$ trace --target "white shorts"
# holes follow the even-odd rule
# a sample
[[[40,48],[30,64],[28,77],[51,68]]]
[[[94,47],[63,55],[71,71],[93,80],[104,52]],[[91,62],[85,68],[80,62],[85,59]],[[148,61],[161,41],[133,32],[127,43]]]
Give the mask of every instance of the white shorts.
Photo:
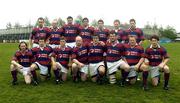
[[[66,43],[66,45],[72,48],[76,46],[76,43],[74,42],[70,43]]]
[[[151,66],[150,68],[149,66],[150,74],[151,78],[152,78],[156,77],[160,75],[159,68],[155,66]]]
[[[134,67],[135,66],[130,66],[130,70],[128,76],[128,78],[137,76],[137,73]]]
[[[117,71],[120,66],[121,68],[121,65],[126,64],[121,58],[120,60],[119,60],[115,62],[107,62],[108,72],[108,74],[111,74]]]
[[[63,66],[58,62],[55,62],[58,64],[56,65],[59,70],[60,68],[60,71],[67,74],[68,73],[68,69]]]
[[[104,61],[97,63],[90,63],[89,66],[90,76],[94,76],[97,75],[98,71],[96,70],[101,66],[105,66],[104,63]]]
[[[20,74],[21,72],[24,76],[30,74],[30,67],[22,67],[24,68],[20,69]]]
[[[39,44],[33,43],[32,48],[37,47],[39,47]]]
[[[48,67],[46,66],[44,66],[40,64],[37,62],[34,63],[38,66],[38,67],[40,70],[40,74],[45,75],[49,74],[48,73]]]
[[[80,68],[80,72],[87,74],[88,74],[88,65],[84,65],[84,67]]]
[[[53,44],[49,44],[50,47],[54,49],[55,48],[59,46],[60,45]]]

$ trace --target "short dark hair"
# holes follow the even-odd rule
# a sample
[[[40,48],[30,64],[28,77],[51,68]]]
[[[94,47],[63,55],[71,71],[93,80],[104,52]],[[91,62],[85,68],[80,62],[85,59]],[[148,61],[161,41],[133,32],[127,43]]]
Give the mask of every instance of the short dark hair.
[[[99,21],[98,19],[98,23],[101,22],[104,24],[104,22],[101,18]]]
[[[43,17],[39,17],[38,20],[43,20],[44,22],[44,18]]]
[[[136,24],[136,20],[134,19],[130,19],[129,23],[130,22],[135,22]]]
[[[67,19],[73,19],[73,17],[72,16],[68,16]]]
[[[120,20],[117,19],[113,21],[115,22],[113,23],[118,22],[120,25]]]
[[[159,41],[159,36],[157,35],[152,35],[150,38],[151,42],[153,38],[154,39],[155,39]]]
[[[89,23],[89,20],[86,16],[85,19],[84,17],[82,21],[84,22],[86,19]]]

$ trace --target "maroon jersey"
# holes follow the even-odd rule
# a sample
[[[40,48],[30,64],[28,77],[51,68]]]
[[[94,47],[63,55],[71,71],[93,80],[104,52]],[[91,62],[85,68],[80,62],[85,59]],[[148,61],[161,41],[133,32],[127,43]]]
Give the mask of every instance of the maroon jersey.
[[[102,30],[101,30],[98,28],[96,28],[94,32],[94,34],[98,35],[99,36],[99,40],[104,42],[105,43],[106,43],[109,35],[109,30],[105,28]]]
[[[132,48],[129,44],[125,44],[124,47],[125,48],[124,53],[124,57],[126,58],[127,62],[130,66],[135,65],[139,62],[140,59],[144,57],[144,51],[143,47],[139,45],[134,45],[136,46]]]
[[[34,43],[38,44],[39,40],[39,38],[44,38],[45,41],[50,35],[50,29],[46,27],[42,27],[44,28],[33,28],[30,38],[32,40],[34,40]]]
[[[151,45],[150,47],[148,47],[145,51],[145,56],[149,61],[149,65],[152,66],[157,66],[161,63],[163,59],[169,58],[168,54],[167,53],[166,49],[161,46],[157,46],[159,47],[155,49],[154,48],[153,49]]]
[[[31,51],[29,50],[24,51],[26,52],[18,51],[16,52],[12,59],[13,60],[17,62],[24,67],[30,67],[30,66],[32,63],[34,59],[33,60],[33,55]]]
[[[43,48],[38,47],[32,48],[32,51],[36,61],[37,62],[42,65],[45,66],[49,66],[51,62],[50,56],[52,55],[52,48],[48,46],[47,46]]]
[[[69,60],[71,56],[71,52],[72,52],[70,47],[60,48],[62,47],[56,47],[58,48],[54,48],[53,51],[53,55],[56,59],[56,62],[58,62],[63,66],[67,68],[68,68],[68,66]]]
[[[49,43],[49,44],[53,44],[58,45],[60,44],[60,39],[63,33],[63,29],[61,28],[53,29],[52,27],[50,30]]]
[[[92,41],[92,37],[90,36],[92,36],[94,32],[94,28],[92,27],[88,27],[90,26],[86,27],[80,26],[79,29],[79,33],[82,38],[84,43],[90,43]]]
[[[89,51],[89,58],[88,59],[89,63],[98,63],[102,61],[103,61],[103,55],[106,50],[105,46],[104,46],[100,43],[99,42],[96,46],[93,42],[91,42],[88,47]]]
[[[68,25],[64,25],[62,28],[64,32],[63,35],[66,39],[66,42],[69,43],[75,42],[76,35],[77,37],[79,34],[79,26],[78,25],[74,25],[66,24]]]
[[[80,62],[84,64],[88,64],[88,46],[87,45],[83,45],[80,47],[75,47],[73,48],[72,59],[76,59]]]
[[[135,28],[134,30],[130,29],[126,30],[126,33],[129,35],[136,35],[137,36],[137,40],[136,38],[138,45],[140,41],[144,40],[144,35],[143,31],[139,28]]]
[[[116,30],[115,29],[111,31],[111,32],[116,34],[117,38],[120,43],[128,43],[128,35],[127,34],[124,30],[120,29]]]
[[[117,41],[114,43],[107,42],[106,44],[107,46],[107,54],[106,58],[107,62],[115,62],[121,59],[123,55],[124,48],[122,44]]]

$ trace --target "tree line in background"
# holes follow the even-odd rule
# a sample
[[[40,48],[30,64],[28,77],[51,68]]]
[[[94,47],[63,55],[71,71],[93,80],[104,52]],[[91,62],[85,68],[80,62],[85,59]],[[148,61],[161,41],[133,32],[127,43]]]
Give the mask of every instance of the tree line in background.
[[[165,28],[161,27],[163,26],[159,27],[158,26],[155,22],[153,25],[151,25],[148,23],[141,29],[145,29],[149,30],[158,31],[158,34],[156,35],[160,35],[158,36],[168,38],[172,40],[176,39],[177,34],[175,29],[173,27],[169,26],[168,26]],[[11,22],[8,22],[6,26],[7,29],[15,28],[30,27],[38,26],[38,21],[36,21],[36,23],[32,25],[30,22],[26,25],[24,26],[22,25],[18,22],[16,22],[13,26]],[[79,24],[81,25],[82,23],[82,19],[84,18],[80,15],[79,15],[75,18],[74,23]],[[64,25],[65,23],[65,21],[63,19],[59,18],[57,19],[58,23],[59,28],[60,27]],[[51,26],[51,23],[48,17],[46,17],[44,18],[45,22],[45,26]],[[91,26],[95,27],[99,26],[98,25],[97,21],[99,20],[94,19],[90,24]],[[130,25],[127,23],[123,23],[125,24],[121,24],[120,27],[124,29],[128,29]],[[112,28],[112,25],[106,25],[107,28]]]

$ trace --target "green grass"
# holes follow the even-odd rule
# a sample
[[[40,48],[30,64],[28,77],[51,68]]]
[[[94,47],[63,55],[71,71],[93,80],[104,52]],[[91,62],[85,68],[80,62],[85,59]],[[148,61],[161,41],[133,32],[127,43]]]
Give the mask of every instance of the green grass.
[[[17,49],[18,44],[4,44],[0,44],[0,56],[1,54],[0,61],[0,103],[57,103],[70,103],[68,102],[77,103],[84,103],[88,102],[97,103],[107,103],[105,102],[114,103],[121,103],[119,102],[126,103],[179,103],[180,97],[180,66],[179,68],[180,62],[180,43],[163,44],[164,48],[165,46],[170,56],[170,61],[168,64],[170,67],[171,72],[170,83],[170,87],[171,87],[169,91],[165,91],[162,89],[163,83],[162,77],[160,85],[157,87],[152,87],[149,82],[149,85],[150,90],[146,92],[142,90],[141,85],[141,81],[139,81],[133,86],[120,87],[116,85],[112,85],[108,84],[104,85],[98,85],[89,81],[84,83],[80,82],[81,83],[73,83],[69,77],[68,81],[61,85],[55,85],[53,81],[55,77],[52,77],[50,81],[41,82],[39,86],[36,87],[31,85],[25,85],[23,80],[22,75],[18,75],[19,85],[15,86],[11,86],[11,76],[9,70],[10,61],[14,53]]]

